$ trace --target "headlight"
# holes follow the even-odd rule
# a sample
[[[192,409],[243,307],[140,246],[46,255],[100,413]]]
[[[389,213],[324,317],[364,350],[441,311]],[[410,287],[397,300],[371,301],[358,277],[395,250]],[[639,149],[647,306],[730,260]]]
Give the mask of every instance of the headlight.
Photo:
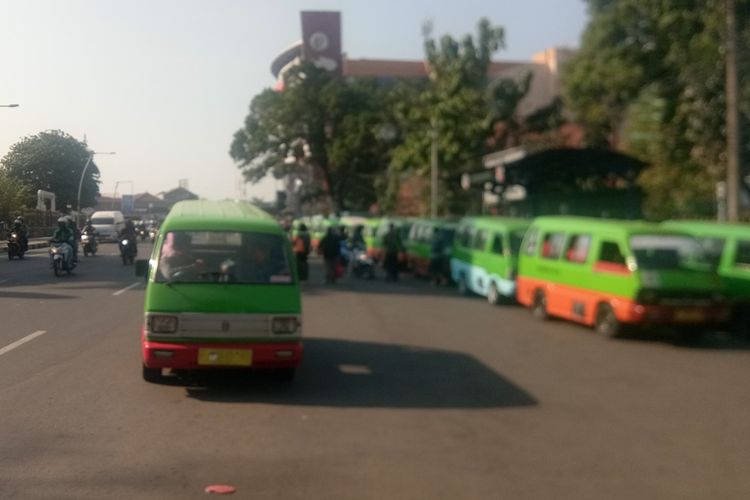
[[[11,233],[11,237],[13,238],[17,238],[17,234],[15,233]]]
[[[159,315],[153,315],[149,317],[149,330],[154,333],[173,333],[177,331],[178,319],[176,316]]]
[[[127,246],[129,242],[127,241],[129,240],[122,240],[122,244],[125,246],[126,244]]]
[[[277,317],[272,319],[272,329],[273,333],[278,334],[291,334],[295,333],[299,325],[298,317]]]

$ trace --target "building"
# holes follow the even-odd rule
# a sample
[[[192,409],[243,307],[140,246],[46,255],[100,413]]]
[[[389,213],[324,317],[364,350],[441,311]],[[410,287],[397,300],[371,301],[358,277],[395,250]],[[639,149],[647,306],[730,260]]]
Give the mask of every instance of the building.
[[[294,43],[280,53],[271,63],[271,74],[277,79],[276,90],[284,90],[284,73],[304,61],[310,61],[319,66],[341,74],[344,77],[370,77],[384,82],[407,78],[428,78],[428,68],[426,60],[350,59],[343,50],[341,31],[341,12],[323,11],[302,11],[301,16],[302,39]],[[506,79],[523,80],[530,72],[533,76],[530,91],[519,106],[519,111],[522,116],[526,116],[552,103],[561,93],[561,69],[576,51],[568,48],[550,48],[533,55],[531,61],[492,61],[489,71],[491,79]]]
[[[110,196],[103,195],[98,198],[97,204],[94,208],[95,211],[118,210],[122,211],[126,217],[137,218],[164,218],[174,204],[180,201],[187,200],[196,200],[200,197],[182,186],[174,189],[154,195],[147,192],[131,195],[127,195],[114,198]]]

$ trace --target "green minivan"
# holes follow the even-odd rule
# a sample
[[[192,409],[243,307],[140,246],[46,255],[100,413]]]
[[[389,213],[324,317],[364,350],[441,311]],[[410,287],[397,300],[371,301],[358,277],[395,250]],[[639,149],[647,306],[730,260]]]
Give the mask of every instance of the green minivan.
[[[576,217],[549,216],[536,218],[526,234],[520,253],[517,286],[517,301],[531,309],[534,315],[542,319],[553,316],[592,326],[604,336],[612,337],[620,335],[626,326],[678,325],[698,334],[705,327],[726,323],[728,319],[728,309],[719,277],[710,261],[696,239],[686,233],[643,222]]]
[[[527,219],[488,216],[484,217],[470,217],[462,219],[458,225],[452,247],[451,276],[462,294],[474,293],[486,297],[491,304],[498,304],[503,297],[514,300],[516,289],[516,276],[518,252],[525,233],[531,222]]]
[[[452,246],[457,226],[457,223],[436,219],[418,219],[413,222],[406,240],[404,244],[406,251],[407,268],[413,272],[416,276],[429,276],[432,253],[432,245],[437,232],[443,239],[444,257],[447,257],[446,264],[450,258]]]
[[[725,292],[734,305],[733,315],[735,326],[745,332],[748,332],[750,316],[750,224],[701,221],[668,221],[661,224],[664,227],[682,231],[688,233],[697,238],[704,250],[715,265],[722,280]]]
[[[291,379],[302,358],[301,297],[289,240],[280,225],[268,214],[249,204],[240,202],[182,201],[174,206],[161,227],[149,261],[138,261],[135,272],[147,279],[142,332],[143,379],[153,383],[162,379],[162,369],[202,369],[219,367],[272,368]]]

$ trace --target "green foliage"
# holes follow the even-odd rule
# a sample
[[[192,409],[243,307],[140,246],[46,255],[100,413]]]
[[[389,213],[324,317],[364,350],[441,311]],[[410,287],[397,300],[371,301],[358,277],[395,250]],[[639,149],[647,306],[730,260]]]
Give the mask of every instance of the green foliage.
[[[504,30],[500,27],[493,27],[488,20],[483,19],[478,23],[476,36],[467,35],[460,41],[446,35],[438,41],[431,37],[431,28],[426,29],[425,50],[429,71],[429,81],[424,89],[413,99],[396,108],[397,123],[404,134],[404,142],[394,150],[393,165],[396,172],[409,172],[429,179],[431,147],[434,133],[437,138],[440,173],[440,212],[459,214],[470,208],[468,195],[459,185],[460,174],[468,170],[475,170],[480,167],[481,155],[515,141],[522,128],[516,113],[517,106],[529,90],[531,76],[519,82],[508,79],[491,82],[488,73],[492,56],[505,46]],[[398,176],[392,175],[391,182],[397,182]]]
[[[4,221],[9,222],[13,216],[20,212],[23,207],[26,200],[26,190],[21,184],[10,177],[4,171],[0,170],[0,221]]]
[[[69,205],[75,207],[77,199],[78,187],[82,172],[90,154],[85,144],[62,131],[53,130],[26,137],[12,146],[10,150],[0,161],[0,165],[7,176],[25,188],[27,205],[32,206],[35,202],[35,192],[40,189],[55,193],[57,206],[63,208]],[[99,192],[99,170],[93,163],[88,169],[82,186],[81,207],[94,206]]]
[[[244,127],[236,132],[230,150],[230,155],[239,165],[248,181],[257,182],[269,173],[279,178],[309,168],[314,169],[324,182],[323,190],[308,192],[308,197],[324,196],[330,198],[338,210],[367,210],[376,199],[376,178],[388,163],[388,150],[385,143],[378,135],[381,126],[388,121],[387,90],[379,87],[373,82],[358,80],[345,81],[333,74],[310,64],[305,64],[291,70],[285,77],[285,89],[282,93],[266,90],[253,99]]]
[[[716,181],[723,177],[726,165],[724,126],[725,94],[724,38],[725,34],[724,2],[720,0],[667,0],[659,2],[588,0],[591,20],[584,34],[580,51],[567,67],[564,77],[564,95],[568,105],[586,129],[589,143],[624,148],[652,165],[642,174],[641,183],[647,194],[646,213],[653,218],[711,215],[715,210],[714,191]],[[737,0],[740,75],[750,74],[750,0]],[[741,80],[741,111],[745,154],[750,148],[750,80]]]

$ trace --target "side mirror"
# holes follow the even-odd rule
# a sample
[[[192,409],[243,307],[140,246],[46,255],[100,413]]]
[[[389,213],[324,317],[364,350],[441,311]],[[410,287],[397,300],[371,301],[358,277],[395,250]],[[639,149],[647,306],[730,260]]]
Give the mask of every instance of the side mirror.
[[[149,261],[144,259],[140,259],[135,261],[135,275],[138,277],[142,277],[147,278],[148,274],[149,266]]]

